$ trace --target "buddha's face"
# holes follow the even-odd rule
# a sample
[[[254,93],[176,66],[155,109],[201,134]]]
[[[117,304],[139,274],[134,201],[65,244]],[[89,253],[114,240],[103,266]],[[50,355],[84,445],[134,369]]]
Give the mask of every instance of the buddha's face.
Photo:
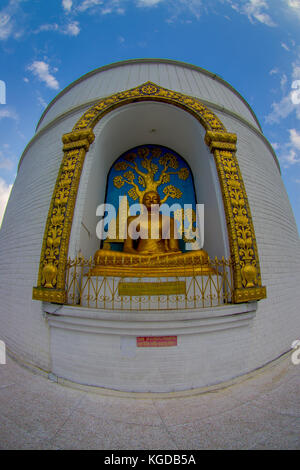
[[[160,197],[158,193],[154,191],[150,191],[145,194],[143,198],[143,203],[146,207],[148,212],[149,211],[150,211],[152,206],[154,205],[159,206],[160,204]]]

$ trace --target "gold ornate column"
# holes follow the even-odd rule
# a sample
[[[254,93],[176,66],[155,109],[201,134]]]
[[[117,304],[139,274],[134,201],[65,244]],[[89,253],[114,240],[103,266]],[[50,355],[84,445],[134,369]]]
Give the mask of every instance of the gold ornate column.
[[[229,237],[231,255],[234,262],[234,295],[233,302],[238,303],[262,299],[266,297],[266,288],[262,286],[261,279],[258,253],[256,243],[255,234],[246,192],[236,155],[236,135],[232,133],[207,131],[205,138],[206,142],[214,156],[218,173],[223,199]]]
[[[65,303],[66,299],[65,286],[65,271],[74,210],[83,163],[85,155],[94,139],[94,132],[90,129],[85,130],[76,131],[63,135],[63,150],[64,154],[51,202],[45,229],[37,287],[33,288],[33,299],[61,303]]]

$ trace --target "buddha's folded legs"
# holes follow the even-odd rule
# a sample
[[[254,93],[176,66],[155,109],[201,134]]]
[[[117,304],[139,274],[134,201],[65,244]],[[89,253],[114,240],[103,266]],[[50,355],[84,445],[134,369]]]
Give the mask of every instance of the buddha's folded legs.
[[[156,265],[181,264],[187,265],[202,264],[204,265],[208,264],[208,254],[203,250],[196,250],[183,253],[178,251],[153,254],[149,253],[140,253],[138,254],[114,251],[102,249],[97,251],[94,257],[95,265],[109,265],[124,264],[134,266],[149,264],[150,266]]]

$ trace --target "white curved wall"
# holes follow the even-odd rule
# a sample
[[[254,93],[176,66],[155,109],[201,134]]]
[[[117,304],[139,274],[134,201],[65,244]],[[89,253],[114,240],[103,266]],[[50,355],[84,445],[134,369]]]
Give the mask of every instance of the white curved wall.
[[[263,284],[267,287],[267,299],[259,302],[256,316],[242,328],[226,328],[210,336],[206,330],[190,344],[183,340],[195,361],[199,361],[194,369],[188,363],[188,354],[171,356],[168,365],[173,378],[182,370],[187,384],[190,370],[190,386],[208,385],[253,370],[289,350],[291,343],[300,336],[299,302],[300,261],[299,236],[285,189],[273,155],[267,143],[253,127],[227,113],[212,108],[224,123],[228,131],[238,134],[237,153],[251,208],[260,258]],[[72,366],[65,358],[72,360],[73,346],[67,343],[59,328],[49,328],[43,314],[45,309],[41,302],[32,301],[32,287],[36,285],[42,240],[50,202],[62,156],[61,135],[70,131],[85,109],[82,109],[53,122],[32,141],[26,150],[10,197],[0,233],[0,337],[11,351],[28,362],[49,371],[56,369],[72,380]],[[94,212],[90,207],[87,213],[84,206],[90,197],[88,192],[93,176],[99,175],[95,156],[100,155],[108,169],[114,159],[127,149],[140,143],[159,143],[173,148],[189,162],[194,173],[202,169],[196,165],[198,152],[212,162],[212,157],[200,141],[198,149],[196,132],[199,125],[190,115],[176,108],[172,111],[172,133],[167,127],[171,106],[154,103],[139,103],[121,108],[106,116],[95,128],[96,139],[88,153],[80,186],[79,203],[76,207],[70,250],[75,252],[81,223],[88,212],[88,223]],[[199,72],[178,66],[152,64],[126,64],[121,75],[119,67],[91,76],[86,82],[82,81],[56,101],[45,116],[43,126],[57,115],[77,104],[79,99],[94,99],[98,92],[98,83],[102,82],[103,94],[118,91],[120,76],[126,72],[131,78],[122,89],[127,89],[149,80],[185,93],[194,94],[191,84]],[[210,99],[231,109],[236,98],[235,111],[250,122],[251,114],[240,99],[218,81],[205,77],[199,93],[206,89]],[[121,139],[114,139],[115,130],[130,118],[134,126],[143,125],[139,113],[148,114],[145,123],[154,128],[151,119],[160,125],[161,133],[145,142],[147,128],[138,127],[136,135],[127,129]],[[116,376],[121,365],[130,365],[129,359],[120,359],[118,349],[114,357],[110,356],[110,364],[114,364]],[[224,353],[228,361],[220,367],[213,352],[216,344],[218,349]],[[89,356],[94,362],[101,351],[101,343],[94,338],[95,350]],[[93,383],[93,365],[89,378],[86,363],[84,380]],[[77,354],[82,354],[89,341],[86,336],[80,343],[84,349]],[[205,170],[213,177],[213,167]],[[196,369],[200,376],[191,380]],[[152,75],[159,72],[160,81]],[[193,79],[186,80],[189,74],[193,75]],[[111,344],[108,349],[110,354],[113,349]],[[168,74],[162,72],[168,66]],[[94,79],[94,89],[90,84]],[[103,73],[108,75],[104,81]]]
[[[221,106],[243,117],[256,127],[259,128],[257,123],[249,108],[238,94],[222,80],[204,70],[174,61],[155,61],[145,59],[122,62],[101,68],[89,74],[81,80],[77,81],[59,95],[59,99],[52,104],[46,111],[39,125],[38,131],[58,116],[79,105],[111,95],[115,93],[136,87],[147,81],[151,81],[163,87],[177,91]]]
[[[50,367],[49,344],[49,333],[47,324],[42,316],[43,312],[41,303],[32,301],[32,287],[36,286],[43,236],[50,203],[59,168],[63,154],[61,136],[72,128],[79,116],[75,115],[58,123],[32,143],[26,155],[26,163],[21,164],[9,199],[0,232],[0,296],[1,300],[0,309],[0,336],[6,343],[8,348],[22,358],[48,371]]]
[[[259,302],[248,351],[249,363],[253,368],[260,366],[262,355],[267,361],[288,350],[292,342],[300,336],[300,243],[298,230],[288,197],[283,182],[272,155],[262,140],[252,131],[242,123],[228,118],[225,114],[217,113],[229,132],[236,132],[238,137],[237,156],[247,192],[255,230],[261,268],[262,280],[267,287],[267,299]]]

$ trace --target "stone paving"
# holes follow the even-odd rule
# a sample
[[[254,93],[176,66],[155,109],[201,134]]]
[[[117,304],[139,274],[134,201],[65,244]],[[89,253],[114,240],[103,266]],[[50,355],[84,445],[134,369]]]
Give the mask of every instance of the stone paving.
[[[115,450],[185,450],[208,449],[300,449],[300,365],[296,366],[291,363],[290,356],[256,372],[254,376],[220,390],[188,396],[167,398],[137,398],[100,395],[89,391],[73,389],[51,381],[23,367],[8,357],[7,365],[0,365],[0,449],[92,449]]]

